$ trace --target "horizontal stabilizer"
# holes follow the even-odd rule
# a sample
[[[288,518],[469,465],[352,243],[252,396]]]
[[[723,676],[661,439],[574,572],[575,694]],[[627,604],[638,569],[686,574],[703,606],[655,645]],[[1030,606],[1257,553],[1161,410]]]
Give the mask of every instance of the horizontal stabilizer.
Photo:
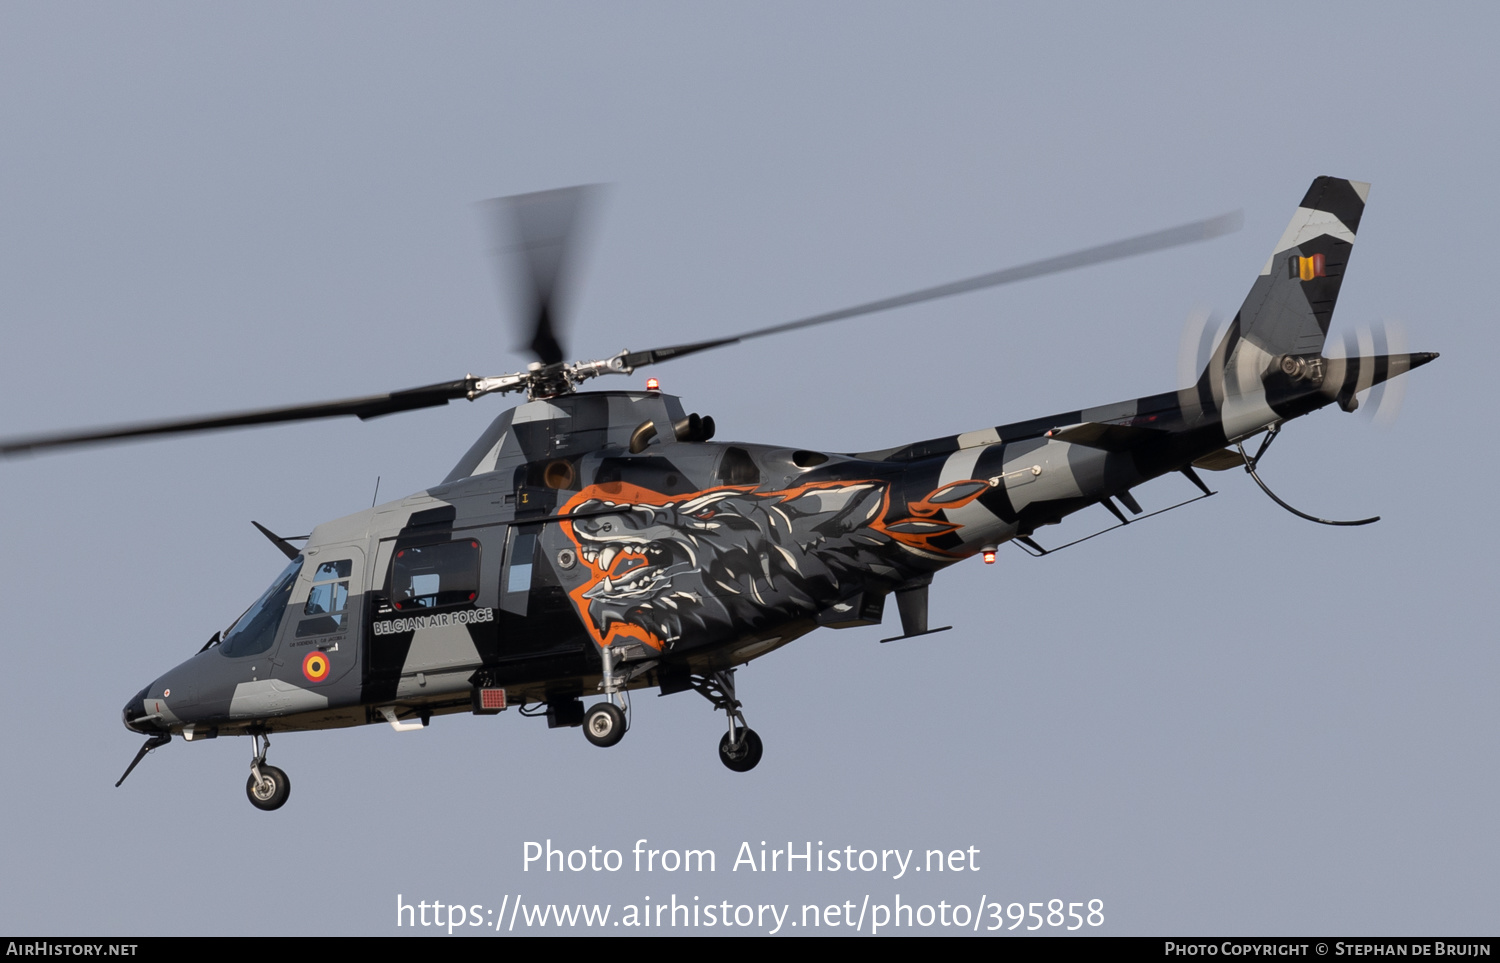
[[[1194,460],[1192,466],[1212,471],[1223,471],[1242,466],[1246,463],[1244,457],[1240,452],[1225,448],[1217,450]]]

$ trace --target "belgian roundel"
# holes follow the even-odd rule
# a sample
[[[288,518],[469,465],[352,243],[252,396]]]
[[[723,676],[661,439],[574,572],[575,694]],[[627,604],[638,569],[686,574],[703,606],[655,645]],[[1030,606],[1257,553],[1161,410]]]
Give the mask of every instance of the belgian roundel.
[[[320,651],[315,650],[308,653],[304,658],[302,668],[304,675],[310,682],[318,683],[327,678],[330,668],[329,660],[326,654]]]

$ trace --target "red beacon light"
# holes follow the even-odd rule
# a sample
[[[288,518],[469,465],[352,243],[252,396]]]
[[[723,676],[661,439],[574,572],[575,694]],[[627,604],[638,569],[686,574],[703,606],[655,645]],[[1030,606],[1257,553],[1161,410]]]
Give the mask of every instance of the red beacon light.
[[[982,550],[982,554],[983,560],[986,565],[994,564],[996,559],[997,547],[993,545],[985,545]]]
[[[660,385],[659,380],[653,377],[646,380],[646,389],[649,391],[660,391]]]

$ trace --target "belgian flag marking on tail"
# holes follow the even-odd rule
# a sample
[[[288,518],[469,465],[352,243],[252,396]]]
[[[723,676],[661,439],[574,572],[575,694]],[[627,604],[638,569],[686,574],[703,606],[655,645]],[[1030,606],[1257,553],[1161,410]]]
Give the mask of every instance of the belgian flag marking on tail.
[[[1325,256],[1321,254],[1315,254],[1310,257],[1291,256],[1288,260],[1288,274],[1289,278],[1307,281],[1316,278],[1326,277],[1325,268]]]

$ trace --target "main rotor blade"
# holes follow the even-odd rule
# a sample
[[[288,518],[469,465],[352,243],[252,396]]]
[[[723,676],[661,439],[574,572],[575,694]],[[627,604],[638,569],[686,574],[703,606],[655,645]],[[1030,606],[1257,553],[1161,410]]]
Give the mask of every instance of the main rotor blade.
[[[503,287],[512,288],[519,300],[519,310],[527,339],[526,347],[545,365],[560,363],[566,354],[559,303],[566,294],[572,260],[583,221],[598,195],[598,185],[587,185],[494,199],[482,202]],[[507,282],[505,261],[513,257],[521,261]]]
[[[474,378],[420,387],[389,393],[331,402],[230,413],[201,418],[134,424],[69,433],[6,439],[0,439],[0,456],[11,456],[44,449],[85,445],[151,436],[197,432],[256,425],[344,416],[354,416],[364,420],[398,412],[443,405],[454,399],[465,398],[474,385]]]
[[[678,357],[712,348],[969,292],[1206,240],[1239,230],[1243,215],[1237,211],[1230,213],[969,278],[806,318],[751,330],[737,335],[708,341],[666,347],[627,354],[626,364],[632,366]]]

